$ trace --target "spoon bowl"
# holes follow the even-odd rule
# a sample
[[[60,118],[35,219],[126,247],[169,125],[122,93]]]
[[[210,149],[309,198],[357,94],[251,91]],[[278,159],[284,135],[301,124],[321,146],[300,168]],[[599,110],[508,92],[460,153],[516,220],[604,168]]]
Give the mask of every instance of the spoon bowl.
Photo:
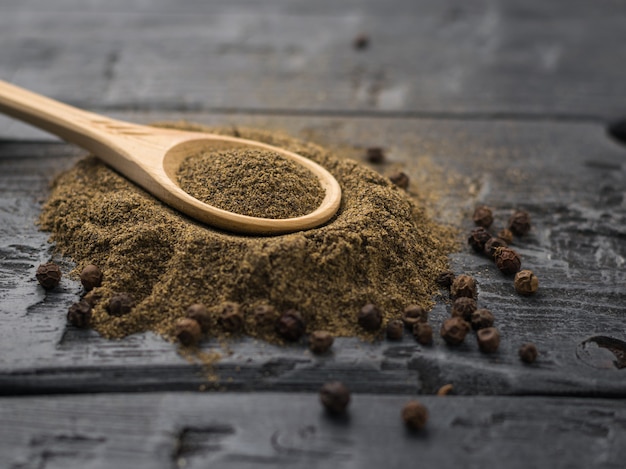
[[[255,141],[209,133],[191,132],[145,126],[117,120],[75,108],[0,80],[0,111],[41,128],[90,151],[120,173],[168,205],[203,223],[229,231],[245,234],[275,235],[310,229],[324,224],[334,216],[341,202],[341,189],[337,181],[326,169],[309,159],[281,148]],[[228,150],[234,148],[252,148],[274,152],[308,169],[318,180],[325,192],[325,196],[318,208],[303,216],[281,219],[247,216],[224,210],[203,202],[186,193],[178,184],[177,173],[182,162],[189,156],[208,151]]]

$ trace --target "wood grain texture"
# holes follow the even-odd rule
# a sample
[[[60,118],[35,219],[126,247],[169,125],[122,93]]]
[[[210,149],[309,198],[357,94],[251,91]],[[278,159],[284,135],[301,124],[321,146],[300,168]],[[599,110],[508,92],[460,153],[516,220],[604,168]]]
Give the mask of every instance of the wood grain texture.
[[[303,345],[283,349],[244,339],[230,344],[231,353],[215,366],[221,388],[237,390],[312,390],[328,379],[344,379],[358,392],[393,393],[434,393],[441,385],[452,382],[459,394],[562,394],[626,396],[626,375],[620,366],[620,348],[608,347],[605,338],[626,342],[626,274],[623,267],[626,257],[625,150],[608,139],[601,125],[577,123],[487,122],[369,119],[233,117],[197,115],[205,123],[235,124],[280,129],[339,147],[379,145],[389,149],[390,164],[382,170],[403,166],[413,178],[415,191],[420,183],[439,185],[440,215],[470,230],[469,213],[478,202],[495,206],[496,219],[504,223],[513,207],[523,207],[531,212],[535,226],[530,236],[514,246],[523,257],[523,266],[534,270],[540,278],[540,292],[533,298],[521,298],[514,293],[510,279],[503,277],[488,260],[465,249],[451,258],[455,271],[474,274],[479,282],[479,303],[493,311],[503,336],[500,352],[491,356],[481,354],[472,337],[460,348],[446,347],[439,338],[433,348],[418,346],[408,334],[401,343],[365,344],[353,339],[339,339],[331,356],[314,358]],[[150,334],[133,336],[121,341],[107,341],[92,333],[65,327],[65,310],[80,294],[79,284],[65,277],[59,289],[46,294],[34,281],[34,268],[51,255],[45,235],[36,231],[37,199],[45,196],[47,181],[56,168],[68,166],[77,153],[72,147],[59,144],[25,144],[16,142],[0,144],[0,181],[3,216],[0,237],[3,254],[0,289],[3,324],[0,346],[0,392],[7,394],[51,392],[87,392],[192,389],[207,383],[206,372],[178,357],[175,347]],[[525,366],[517,359],[517,348],[525,341],[534,341],[542,353],[534,366]],[[430,315],[436,331],[450,308],[443,297]],[[218,343],[208,342],[204,350],[219,350]],[[155,118],[177,118],[177,114],[150,115]]]
[[[162,0],[92,1],[87,5],[79,0],[30,0],[4,2],[0,9],[0,78],[79,106],[96,110],[141,109],[308,113],[420,116],[518,116],[543,119],[607,119],[626,115],[624,100],[626,72],[619,64],[626,62],[626,28],[626,10],[620,1],[587,2],[495,1],[462,2],[449,0],[335,2],[286,1],[256,2],[252,1],[184,2],[183,6]],[[361,32],[370,35],[371,47],[356,52],[351,41]]]
[[[152,393],[132,395],[96,395],[0,399],[0,466],[7,469],[140,468],[158,469],[215,467],[240,469],[264,467],[361,469],[387,467],[405,467],[412,461],[431,467],[506,468],[621,468],[626,454],[626,412],[623,400],[534,398],[426,397],[420,399],[429,409],[429,421],[424,431],[415,433],[405,430],[400,417],[401,408],[411,396],[391,396],[353,395],[347,417],[331,418],[322,410],[316,393],[282,394]],[[538,444],[531,436],[549,438],[549,444]]]

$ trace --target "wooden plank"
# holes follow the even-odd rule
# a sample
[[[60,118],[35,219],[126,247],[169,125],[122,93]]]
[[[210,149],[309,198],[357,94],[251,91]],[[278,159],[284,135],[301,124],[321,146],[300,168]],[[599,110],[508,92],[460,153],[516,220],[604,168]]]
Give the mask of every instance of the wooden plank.
[[[316,393],[280,394],[152,393],[133,395],[95,395],[0,399],[0,466],[11,469],[40,468],[180,468],[216,467],[241,469],[262,467],[317,468],[325,467],[352,468],[409,467],[417,461],[424,467],[592,468],[621,469],[626,453],[626,409],[622,400],[554,398],[419,397],[429,410],[429,423],[424,431],[416,433],[405,430],[399,414],[410,396],[378,396],[353,394],[347,418],[332,418],[323,412]]]
[[[279,1],[187,2],[181,6],[160,0],[123,2],[63,0],[59,1],[33,0],[4,2],[0,16],[0,78],[70,102],[96,110],[139,109],[271,112],[421,116],[520,116],[546,118],[605,119],[626,115],[624,96],[626,49],[615,45],[626,43],[626,10],[621,2],[568,2],[567,7],[542,0],[465,3],[457,0],[438,1],[342,2]],[[360,32],[371,36],[371,48],[356,52],[351,42]]]
[[[624,270],[626,225],[624,150],[607,138],[602,127],[594,124],[396,119],[359,119],[240,116],[223,116],[196,115],[203,122],[281,129],[337,147],[378,145],[389,149],[390,166],[405,167],[415,182],[413,188],[427,190],[440,198],[439,216],[470,230],[469,213],[478,202],[496,206],[496,218],[504,222],[513,206],[528,209],[534,218],[534,232],[517,247],[523,258],[524,266],[533,269],[541,278],[541,290],[535,298],[518,298],[508,281],[486,260],[465,249],[451,258],[456,271],[473,274],[479,279],[480,303],[493,310],[503,337],[500,353],[488,357],[480,353],[473,339],[457,349],[445,346],[439,338],[433,347],[419,347],[409,335],[400,343],[363,344],[353,339],[339,340],[331,357],[312,357],[303,346],[280,348],[245,340],[231,344],[232,355],[227,356],[213,369],[225,389],[311,391],[330,378],[346,379],[357,392],[396,393],[434,393],[442,384],[453,383],[459,394],[564,394],[626,396],[626,382],[619,349],[626,340],[626,274]],[[76,159],[75,148],[58,144],[0,142],[0,250],[0,316],[0,394],[194,389],[207,382],[206,372],[177,355],[175,346],[149,334],[109,342],[90,332],[81,332],[65,327],[65,309],[79,296],[80,286],[66,277],[57,291],[45,294],[33,279],[36,266],[50,256],[51,248],[33,223],[51,175]],[[536,365],[526,367],[517,359],[517,347],[531,339],[542,352]],[[448,313],[446,302],[441,300],[431,314],[435,330]],[[143,118],[176,118],[180,115],[151,113]],[[212,341],[203,346],[206,351],[218,350],[219,345]],[[607,347],[606,337],[617,341],[618,348]]]

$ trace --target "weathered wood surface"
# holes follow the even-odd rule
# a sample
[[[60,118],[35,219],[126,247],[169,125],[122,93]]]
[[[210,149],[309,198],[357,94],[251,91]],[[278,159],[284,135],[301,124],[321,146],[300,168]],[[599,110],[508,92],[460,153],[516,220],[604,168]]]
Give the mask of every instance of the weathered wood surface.
[[[626,260],[625,150],[607,138],[601,125],[578,123],[484,122],[415,120],[239,117],[224,121],[222,116],[190,115],[209,124],[218,123],[280,128],[337,146],[378,144],[390,149],[391,166],[405,166],[416,181],[440,186],[442,214],[469,229],[469,211],[479,202],[497,207],[496,218],[503,224],[512,208],[521,206],[532,212],[535,227],[531,235],[516,245],[525,266],[534,270],[541,279],[541,291],[534,299],[516,296],[510,280],[502,276],[489,261],[466,250],[453,256],[454,270],[475,275],[480,283],[480,304],[493,310],[503,337],[500,353],[490,357],[480,353],[471,337],[461,348],[446,347],[439,338],[432,348],[418,346],[409,335],[399,344],[384,341],[371,345],[352,339],[340,340],[331,357],[312,357],[303,345],[282,349],[246,339],[232,344],[232,353],[215,366],[220,386],[231,389],[312,390],[329,378],[345,379],[359,392],[433,392],[444,383],[453,382],[459,394],[591,394],[625,396],[626,306]],[[79,297],[80,285],[66,278],[58,290],[46,294],[34,281],[35,266],[49,258],[52,249],[33,223],[38,214],[38,200],[44,196],[51,173],[70,164],[78,152],[65,144],[0,143],[0,186],[2,190],[3,223],[0,232],[4,259],[0,265],[3,324],[0,346],[0,392],[7,394],[61,392],[195,389],[206,381],[206,372],[178,357],[175,346],[149,334],[118,341],[103,340],[94,333],[74,330],[65,326],[65,309]],[[537,365],[521,365],[515,353],[521,342],[535,341],[542,353]],[[430,316],[436,329],[447,314],[446,302],[440,301]],[[204,345],[207,351],[220,348],[213,342]],[[153,114],[153,118],[178,117]]]
[[[626,112],[626,69],[619,65],[626,62],[626,12],[621,1],[590,1],[547,2],[543,0],[461,2],[454,0],[310,2],[306,0],[180,2],[131,0],[98,0],[87,3],[80,0],[8,0],[0,5],[0,78],[71,103],[102,110],[159,109],[217,112],[325,113],[347,115],[443,116],[518,116],[543,119],[601,119],[622,117]],[[351,43],[359,33],[369,34],[372,47],[356,52]]]
[[[133,395],[94,395],[0,399],[0,466],[7,469],[56,468],[70,469],[99,468],[256,468],[263,467],[356,469],[411,466],[482,468],[622,468],[626,454],[626,408],[623,400],[534,398],[428,397],[421,399],[428,407],[431,416],[427,430],[415,434],[404,429],[399,414],[408,396],[354,395],[347,418],[333,419],[322,411],[317,394],[152,393]],[[529,440],[528,435],[541,436],[543,445]]]
[[[246,340],[235,342],[207,379],[207,370],[181,359],[174,345],[148,333],[113,342],[65,326],[65,310],[81,293],[78,283],[65,277],[59,289],[46,294],[33,280],[36,266],[52,257],[52,248],[34,224],[50,178],[83,154],[77,149],[0,115],[0,395],[0,464],[2,468],[165,467],[410,467],[417,462],[430,467],[622,467],[625,458],[626,334],[626,148],[607,137],[606,122],[626,118],[626,9],[622,1],[435,1],[229,0],[172,2],[164,0],[4,0],[0,5],[0,78],[96,111],[138,122],[181,118],[213,125],[244,125],[281,130],[336,147],[385,146],[393,166],[408,168],[416,188],[439,195],[438,216],[470,229],[469,212],[478,203],[492,204],[501,223],[513,207],[523,207],[533,214],[535,229],[517,248],[542,281],[537,297],[523,300],[487,260],[465,250],[451,257],[455,271],[474,274],[480,282],[480,303],[493,310],[503,336],[501,350],[491,357],[480,353],[471,337],[461,348],[448,348],[438,339],[433,347],[420,347],[408,335],[399,343],[339,339],[331,356],[313,358],[302,345],[282,349]],[[451,382],[457,396],[447,398],[421,397],[432,412],[427,433],[408,435],[399,422],[399,410],[409,395],[428,394]],[[348,421],[330,421],[320,410],[315,392],[328,379],[342,379],[356,392]],[[532,367],[518,361],[517,346],[528,339],[536,342],[542,354]],[[436,329],[448,312],[444,297],[430,315]],[[360,32],[371,36],[370,48],[354,51],[351,40]],[[182,392],[208,390],[214,386],[225,392]],[[203,350],[221,350],[212,341]]]

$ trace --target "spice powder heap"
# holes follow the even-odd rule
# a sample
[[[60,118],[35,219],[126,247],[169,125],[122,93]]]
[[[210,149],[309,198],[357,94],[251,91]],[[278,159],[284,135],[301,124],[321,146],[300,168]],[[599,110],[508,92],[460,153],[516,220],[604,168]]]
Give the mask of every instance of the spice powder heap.
[[[229,151],[207,152],[187,157],[182,163],[177,173],[178,181],[182,189],[197,199],[222,209],[244,215],[278,219],[302,216],[315,210],[321,203],[324,197],[324,191],[316,177],[307,169],[285,158],[274,152],[251,149],[234,149]]]
[[[229,336],[218,320],[218,305],[226,301],[239,303],[245,316],[244,334],[275,342],[281,341],[274,331],[256,324],[252,312],[258,305],[270,305],[281,312],[296,308],[305,320],[307,332],[326,330],[338,336],[374,337],[376,333],[364,331],[358,324],[357,317],[361,308],[368,303],[375,304],[382,313],[383,323],[399,317],[408,304],[417,304],[430,308],[433,294],[438,291],[436,276],[447,267],[447,256],[456,246],[450,229],[434,223],[405,191],[395,186],[386,178],[355,161],[335,157],[322,147],[280,134],[250,129],[216,129],[186,124],[170,125],[174,127],[233,135],[274,145],[309,158],[325,167],[338,181],[343,190],[342,204],[336,216],[324,226],[305,231],[273,237],[245,236],[224,232],[195,222],[165,205],[94,158],[88,157],[57,178],[40,217],[40,228],[51,232],[58,251],[76,260],[78,272],[89,263],[99,266],[103,273],[102,285],[93,289],[89,295],[100,300],[93,309],[92,327],[106,337],[115,339],[150,329],[171,339],[177,321],[191,304],[204,303],[211,312],[208,336]],[[282,176],[291,180],[287,186],[264,187],[260,171],[257,184],[246,187],[250,199],[281,198],[293,201],[292,188],[303,176],[287,170]],[[136,306],[129,314],[118,316],[108,314],[104,305],[119,291],[134,295]],[[254,213],[258,216],[292,216],[295,209],[284,206],[281,213]],[[309,201],[314,208],[321,193],[313,196]],[[306,204],[297,210],[310,210]],[[253,210],[264,209],[258,205]]]

